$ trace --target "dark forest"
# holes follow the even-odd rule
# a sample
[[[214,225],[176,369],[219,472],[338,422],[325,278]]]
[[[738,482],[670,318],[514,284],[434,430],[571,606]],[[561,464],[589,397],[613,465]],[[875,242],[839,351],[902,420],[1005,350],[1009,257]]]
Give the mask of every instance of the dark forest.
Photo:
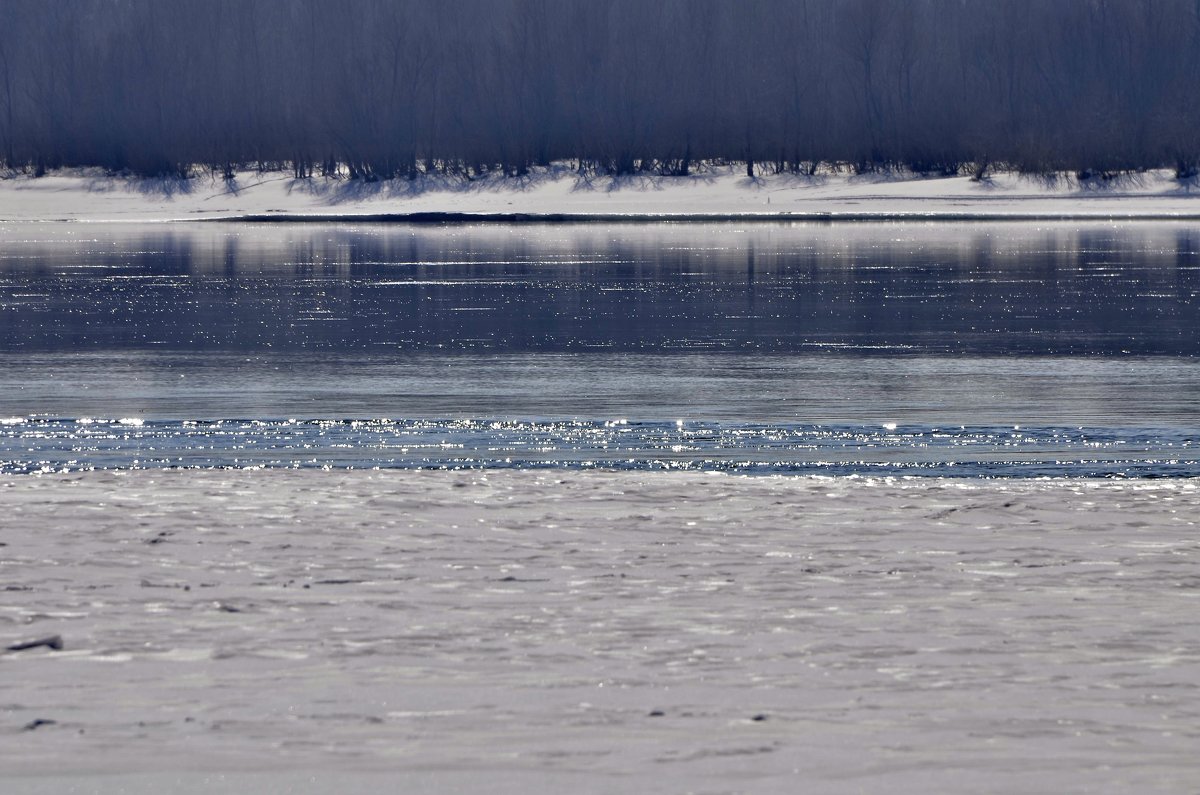
[[[290,168],[300,177],[323,174],[380,180],[437,171],[469,176],[500,170],[515,176],[556,160],[589,172],[685,174],[702,162],[745,163],[752,173],[810,172],[827,165],[862,171],[903,168],[922,173],[985,173],[989,168],[1105,174],[1165,166],[1190,179],[1200,163],[1200,0],[352,0],[0,0],[0,161],[13,170],[97,165],[115,172],[187,175],[199,169]]]

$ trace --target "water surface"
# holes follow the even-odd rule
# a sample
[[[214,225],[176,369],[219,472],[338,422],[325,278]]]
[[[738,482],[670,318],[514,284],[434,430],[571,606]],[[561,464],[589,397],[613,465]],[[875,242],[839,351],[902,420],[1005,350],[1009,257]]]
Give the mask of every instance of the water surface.
[[[177,225],[11,225],[0,228],[0,434],[0,470],[9,471],[137,466],[572,467],[725,469],[752,472],[901,472],[980,475],[1196,475],[1200,407],[1200,232],[1185,224],[1052,225],[1008,224],[719,225],[488,227]]]

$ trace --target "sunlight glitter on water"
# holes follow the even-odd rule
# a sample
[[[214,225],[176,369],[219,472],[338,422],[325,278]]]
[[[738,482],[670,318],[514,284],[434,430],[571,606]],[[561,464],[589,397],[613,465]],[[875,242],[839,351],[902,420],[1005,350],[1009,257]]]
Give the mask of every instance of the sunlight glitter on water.
[[[289,228],[120,226],[89,229],[85,240],[56,227],[5,227],[0,258],[0,472],[147,467],[538,468],[685,469],[839,474],[905,472],[983,476],[1177,476],[1197,473],[1195,431],[1200,425],[1200,252],[1193,224],[869,224],[852,227],[782,224],[745,229],[731,224],[416,228],[301,225]]]
[[[408,469],[537,468],[643,470],[656,469],[730,471],[749,473],[930,474],[982,477],[1036,476],[1179,477],[1200,475],[1200,446],[1190,428],[1154,428],[966,426],[953,428],[913,425],[852,425],[554,420],[396,419],[163,420],[32,418],[0,427],[0,473],[172,467],[227,468],[260,467],[404,468]]]

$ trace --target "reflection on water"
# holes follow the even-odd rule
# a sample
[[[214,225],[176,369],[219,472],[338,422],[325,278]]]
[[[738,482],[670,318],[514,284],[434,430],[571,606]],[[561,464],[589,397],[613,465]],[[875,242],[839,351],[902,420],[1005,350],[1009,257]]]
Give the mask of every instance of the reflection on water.
[[[9,419],[0,422],[0,472],[19,473],[118,468],[172,467],[507,468],[576,468],[710,470],[758,474],[798,473],[987,476],[1200,476],[1200,434],[1181,429],[1008,427],[864,426],[696,422],[433,420],[289,420],[145,421],[139,418]]]
[[[1191,435],[1200,422],[1200,232],[1186,225],[966,225],[453,227],[190,225],[186,226],[0,225],[0,418],[0,470],[140,465],[531,466],[701,467],[747,471],[919,471],[971,474],[1200,474]],[[75,422],[85,417],[138,418],[143,426]]]
[[[1200,352],[1200,232],[1186,225],[1148,224],[1132,228],[1010,225],[872,225],[857,226],[632,226],[439,228],[324,226],[75,227],[68,237],[56,228],[17,226],[0,230],[1,350],[70,351],[97,349],[404,351],[431,350],[574,351],[852,351],[880,353],[1194,355]]]

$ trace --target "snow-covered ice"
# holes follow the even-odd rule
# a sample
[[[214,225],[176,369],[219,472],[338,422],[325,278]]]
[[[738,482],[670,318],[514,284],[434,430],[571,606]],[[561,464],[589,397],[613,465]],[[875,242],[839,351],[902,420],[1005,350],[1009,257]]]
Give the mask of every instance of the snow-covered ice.
[[[100,472],[0,479],[0,640],[3,646],[60,634],[65,648],[0,653],[1,777],[13,792],[531,792],[1184,792],[1200,777],[1200,646],[1200,482],[1158,481],[750,478],[704,473],[317,471]]]

